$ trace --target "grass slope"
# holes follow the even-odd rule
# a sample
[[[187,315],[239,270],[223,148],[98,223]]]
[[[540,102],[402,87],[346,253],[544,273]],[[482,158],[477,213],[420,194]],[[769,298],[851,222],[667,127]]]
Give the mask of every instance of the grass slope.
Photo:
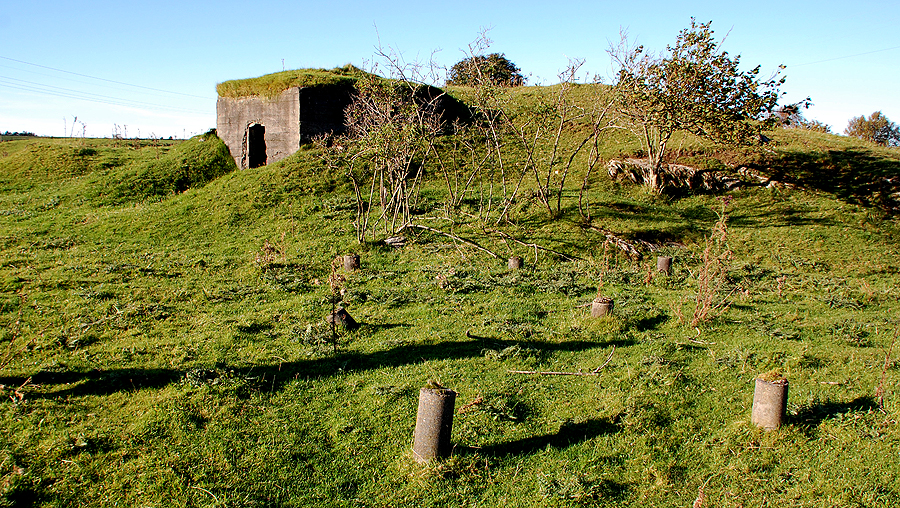
[[[727,289],[732,305],[721,315],[692,330],[679,316],[689,319],[703,245],[723,205],[715,196],[657,197],[599,175],[588,181],[592,224],[577,219],[575,192],[566,193],[562,215],[552,219],[532,200],[522,199],[508,233],[582,258],[574,262],[498,239],[471,224],[459,223],[453,231],[501,253],[526,257],[527,270],[514,272],[479,251],[435,234],[412,235],[404,249],[355,243],[349,185],[340,176],[323,174],[316,150],[308,147],[280,163],[240,173],[218,165],[222,144],[211,135],[168,146],[117,146],[111,141],[13,141],[0,145],[0,355],[12,353],[0,372],[0,505],[22,506],[689,506],[700,496],[702,506],[890,506],[900,504],[897,366],[891,359],[884,379],[885,413],[874,396],[897,325],[900,258],[897,221],[862,199],[870,189],[832,189],[814,161],[837,160],[834,153],[866,150],[866,165],[845,157],[845,170],[898,171],[895,152],[841,145],[843,139],[779,132],[779,155],[804,162],[797,167],[758,159],[752,163],[791,175],[802,189],[751,187],[734,192],[728,209],[729,245],[734,254]],[[418,389],[432,378],[458,391],[453,458],[424,468],[410,459]],[[345,306],[363,327],[343,340],[336,354],[325,342],[329,265],[334,256],[353,250],[362,254],[362,270],[347,275]],[[753,378],[775,368],[790,378],[789,421],[780,431],[762,432],[749,425]],[[676,258],[671,275],[653,274],[654,258],[636,261],[607,248],[596,226],[628,237],[672,240],[661,252]],[[617,307],[611,317],[592,321],[584,305],[594,297],[600,276]],[[597,376],[535,376],[512,374],[509,370],[592,371],[610,359]],[[684,158],[733,157],[688,140],[682,143]],[[440,209],[442,180],[426,180],[423,204]],[[190,185],[175,185],[184,166],[197,169]],[[628,144],[608,148],[627,155]]]

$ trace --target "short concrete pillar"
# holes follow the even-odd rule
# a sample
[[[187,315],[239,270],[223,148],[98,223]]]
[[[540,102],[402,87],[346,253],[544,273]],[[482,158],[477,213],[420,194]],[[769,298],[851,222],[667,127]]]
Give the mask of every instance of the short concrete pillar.
[[[657,271],[664,272],[667,276],[670,272],[672,260],[672,257],[668,256],[659,256],[657,259]]]
[[[608,297],[596,297],[591,304],[591,318],[597,318],[605,316],[611,313],[613,309],[613,300]]]
[[[788,391],[788,380],[783,378],[770,381],[760,378],[756,378],[755,383],[754,397],[752,407],[751,423],[766,430],[773,430],[778,428],[785,422]]]
[[[360,265],[360,256],[356,254],[348,254],[343,256],[343,264],[344,270],[350,272],[359,269]]]
[[[456,391],[444,388],[421,388],[420,393],[413,449],[413,454],[416,461],[420,463],[425,463],[437,458],[449,458],[452,449],[451,434],[455,405]]]
[[[360,327],[359,323],[342,307],[338,307],[334,312],[327,315],[325,319],[329,324],[340,325],[347,331],[354,331]]]
[[[518,270],[522,269],[524,265],[521,257],[517,256],[509,257],[508,264],[508,270]]]

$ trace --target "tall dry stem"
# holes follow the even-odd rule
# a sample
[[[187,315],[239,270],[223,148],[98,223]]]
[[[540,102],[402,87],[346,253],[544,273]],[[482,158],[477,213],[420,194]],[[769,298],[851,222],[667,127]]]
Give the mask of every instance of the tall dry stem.
[[[705,238],[705,247],[702,254],[701,263],[697,271],[697,293],[695,299],[695,305],[690,325],[694,327],[723,312],[729,306],[728,295],[722,295],[722,291],[727,279],[727,275],[733,255],[727,244],[728,235],[727,220],[727,207],[730,200],[726,197],[722,202],[722,209],[717,212],[718,218],[709,237]]]
[[[331,261],[331,271],[328,280],[331,292],[329,298],[331,305],[331,325],[333,350],[336,354],[338,346],[338,338],[336,325],[338,320],[335,315],[337,306],[343,299],[342,288],[347,279],[339,272],[343,264],[343,257],[337,256]]]

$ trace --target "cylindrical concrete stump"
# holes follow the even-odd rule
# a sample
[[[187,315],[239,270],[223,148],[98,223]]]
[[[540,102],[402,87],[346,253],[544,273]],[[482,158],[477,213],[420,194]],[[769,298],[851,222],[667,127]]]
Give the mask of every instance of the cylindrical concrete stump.
[[[508,262],[508,266],[509,270],[519,270],[523,268],[523,259],[518,256],[514,256],[509,258]]]
[[[752,408],[751,423],[766,430],[773,430],[778,428],[785,422],[788,390],[788,382],[785,378],[772,381],[767,381],[758,377],[756,381]]]
[[[345,271],[353,271],[359,269],[360,265],[360,256],[356,254],[348,254],[343,256],[343,265]]]
[[[657,270],[664,273],[668,275],[670,272],[672,260],[672,257],[666,256],[659,256],[657,259]]]
[[[613,299],[606,297],[598,297],[592,302],[591,307],[591,318],[597,318],[605,316],[611,313],[613,309]]]
[[[421,388],[417,416],[413,449],[413,454],[416,461],[420,463],[425,463],[436,458],[446,458],[450,456],[452,448],[451,438],[456,392],[443,388]]]

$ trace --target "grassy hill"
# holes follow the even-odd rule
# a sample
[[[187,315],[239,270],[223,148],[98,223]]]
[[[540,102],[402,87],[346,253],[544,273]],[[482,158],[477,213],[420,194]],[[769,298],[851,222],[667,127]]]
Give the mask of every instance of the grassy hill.
[[[897,354],[900,229],[879,179],[900,175],[900,155],[846,138],[780,129],[764,152],[724,151],[693,139],[675,139],[677,162],[716,169],[747,167],[767,179],[728,193],[654,196],[626,181],[612,181],[601,167],[585,180],[584,166],[574,168],[557,215],[542,209],[528,180],[508,222],[485,226],[476,194],[462,202],[452,221],[442,216],[448,188],[440,172],[425,172],[416,211],[421,223],[471,243],[422,229],[405,231],[405,247],[356,241],[351,182],[324,169],[319,149],[308,145],[282,162],[253,170],[235,171],[223,144],[211,133],[171,144],[106,140],[15,140],[0,146],[0,506],[678,506],[805,506],[890,506],[900,504]],[[451,459],[421,467],[410,457],[418,391],[430,378],[458,391]],[[727,303],[699,325],[690,327],[708,236],[726,218],[727,281],[717,294]],[[754,378],[775,369],[790,379],[787,426],[767,433],[749,424]],[[362,326],[333,349],[328,326],[331,261],[348,251],[361,254],[362,270],[345,274],[343,304]],[[637,155],[637,146],[618,132],[603,138],[604,159]],[[602,281],[602,293],[616,301],[612,316],[591,320],[588,307]],[[512,102],[524,111],[546,88],[522,88]],[[639,260],[613,245],[609,235],[643,248]],[[675,258],[670,275],[654,271],[658,253]],[[589,373],[602,366],[594,376],[527,375],[509,371]],[[527,268],[509,272],[505,257],[523,256]],[[450,158],[454,139],[445,139],[441,147]],[[578,214],[579,196],[591,219]]]

